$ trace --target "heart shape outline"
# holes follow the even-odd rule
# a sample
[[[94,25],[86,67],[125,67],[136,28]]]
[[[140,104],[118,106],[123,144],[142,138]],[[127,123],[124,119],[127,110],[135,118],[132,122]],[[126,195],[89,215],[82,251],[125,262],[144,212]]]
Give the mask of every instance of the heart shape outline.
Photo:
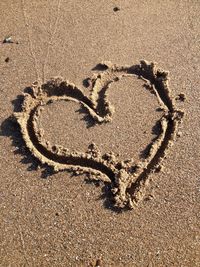
[[[165,158],[168,148],[172,145],[177,133],[178,126],[183,117],[184,112],[176,108],[174,99],[172,98],[169,83],[168,72],[158,68],[155,63],[150,63],[141,59],[140,64],[129,66],[118,66],[109,62],[103,62],[97,65],[103,70],[88,80],[90,81],[91,93],[89,97],[85,96],[81,89],[70,83],[59,78],[55,78],[42,85],[37,82],[32,84],[30,93],[24,93],[24,100],[22,106],[22,111],[13,113],[20,126],[21,132],[26,145],[30,151],[42,164],[46,164],[53,167],[55,171],[61,171],[66,170],[78,173],[87,173],[98,179],[111,183],[113,196],[115,201],[114,205],[120,208],[134,208],[143,197],[149,182],[148,175],[161,167],[161,162]],[[43,134],[38,125],[39,117],[44,106],[58,100],[73,101],[82,105],[97,124],[111,122],[114,108],[109,101],[106,92],[113,82],[119,81],[123,77],[137,77],[143,80],[145,87],[149,89],[157,98],[160,107],[164,112],[160,120],[161,132],[157,137],[150,145],[149,153],[146,158],[138,163],[133,165],[133,159],[127,163],[115,161],[114,155],[110,154],[100,155],[94,144],[91,144],[87,153],[76,152],[70,153],[67,149],[60,146],[51,145],[43,139]]]

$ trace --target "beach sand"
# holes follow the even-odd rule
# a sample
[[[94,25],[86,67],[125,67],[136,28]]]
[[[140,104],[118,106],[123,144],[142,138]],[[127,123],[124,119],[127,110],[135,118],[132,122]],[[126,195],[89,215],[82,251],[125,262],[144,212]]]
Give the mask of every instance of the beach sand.
[[[0,164],[0,266],[147,266],[199,266],[200,258],[199,216],[200,130],[199,116],[200,102],[199,77],[200,65],[200,1],[133,1],[129,0],[119,1],[42,0],[38,1],[15,0],[1,0],[0,5],[0,102],[1,143]]]

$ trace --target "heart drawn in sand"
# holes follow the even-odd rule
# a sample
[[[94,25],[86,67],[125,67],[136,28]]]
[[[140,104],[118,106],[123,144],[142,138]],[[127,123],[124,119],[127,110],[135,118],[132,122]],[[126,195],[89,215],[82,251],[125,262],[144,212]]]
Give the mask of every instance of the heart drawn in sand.
[[[121,208],[128,207],[133,208],[143,197],[149,181],[149,174],[160,168],[162,161],[165,157],[167,149],[172,145],[177,133],[178,126],[183,116],[183,112],[175,108],[175,103],[171,95],[168,83],[168,73],[162,70],[157,68],[155,63],[149,63],[143,60],[137,65],[120,67],[107,62],[98,65],[104,69],[95,75],[90,79],[91,89],[90,97],[85,96],[83,92],[73,84],[58,78],[53,79],[44,84],[40,85],[37,83],[32,84],[32,93],[24,93],[24,99],[21,112],[13,113],[19,123],[24,140],[28,148],[36,158],[54,168],[55,171],[67,170],[79,173],[87,173],[96,179],[111,183],[111,188],[116,206]],[[52,145],[45,140],[42,131],[38,125],[38,121],[43,107],[55,101],[65,100],[66,101],[73,101],[80,104],[98,124],[109,123],[112,119],[114,108],[108,100],[107,89],[115,82],[119,81],[123,77],[137,77],[143,80],[146,86],[158,99],[159,107],[163,110],[163,114],[159,121],[161,128],[161,132],[153,142],[149,144],[150,148],[147,156],[136,165],[133,158],[127,161],[118,161],[113,154],[107,154],[101,155],[94,144],[90,144],[88,152],[71,152],[66,148],[60,146]]]

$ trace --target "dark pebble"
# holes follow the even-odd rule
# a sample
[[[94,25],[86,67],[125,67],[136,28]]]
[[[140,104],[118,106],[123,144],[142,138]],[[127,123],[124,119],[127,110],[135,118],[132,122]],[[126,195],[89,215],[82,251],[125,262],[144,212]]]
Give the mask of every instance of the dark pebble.
[[[115,12],[120,11],[120,8],[118,7],[114,7],[113,10]]]
[[[8,56],[5,60],[6,63],[8,63],[10,59]]]

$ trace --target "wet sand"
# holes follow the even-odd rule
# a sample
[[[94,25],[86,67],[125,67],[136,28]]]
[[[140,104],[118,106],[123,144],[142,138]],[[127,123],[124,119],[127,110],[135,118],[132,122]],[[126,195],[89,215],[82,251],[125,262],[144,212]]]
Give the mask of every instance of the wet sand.
[[[0,82],[1,102],[1,134],[0,245],[0,266],[198,266],[200,260],[199,225],[199,138],[200,128],[199,124],[200,92],[198,88],[199,60],[199,1],[152,1],[148,3],[141,1],[42,1],[23,1],[4,1],[0,2],[1,22],[0,64],[1,76]]]

